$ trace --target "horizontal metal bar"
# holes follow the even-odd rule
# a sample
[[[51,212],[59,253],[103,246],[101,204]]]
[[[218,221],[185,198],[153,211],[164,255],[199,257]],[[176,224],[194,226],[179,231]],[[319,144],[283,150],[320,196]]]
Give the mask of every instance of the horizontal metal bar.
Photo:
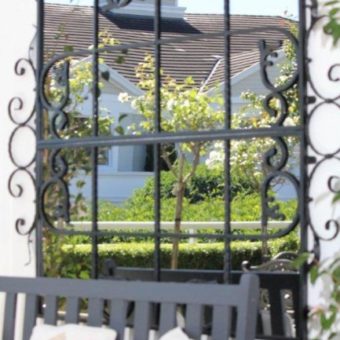
[[[287,127],[277,126],[278,127],[251,129],[236,129],[227,131],[223,130],[205,131],[186,131],[174,133],[163,133],[165,132],[149,134],[122,136],[111,136],[79,138],[63,139],[37,140],[37,146],[38,150],[47,149],[78,148],[100,147],[113,146],[123,146],[141,144],[149,145],[150,144],[160,144],[202,141],[227,140],[231,140],[257,138],[263,138],[297,136],[302,136],[304,130],[299,126],[291,126]]]
[[[148,221],[142,222],[136,221],[98,221],[98,229],[114,230],[129,229],[150,229],[154,228],[154,221]],[[223,230],[224,226],[224,221],[198,221],[200,222],[185,221],[181,222],[181,227],[183,231],[188,230],[190,233],[190,230],[199,230],[203,228],[213,229],[218,230]],[[236,221],[231,223],[231,227],[235,229],[261,229],[262,225],[261,221]],[[75,221],[70,223],[75,229],[87,230],[91,230],[91,225],[92,225],[90,221]],[[289,226],[291,222],[287,221],[269,221],[268,224],[268,228],[274,228],[281,229],[285,228]],[[162,229],[174,229],[174,222],[164,221],[160,223]]]

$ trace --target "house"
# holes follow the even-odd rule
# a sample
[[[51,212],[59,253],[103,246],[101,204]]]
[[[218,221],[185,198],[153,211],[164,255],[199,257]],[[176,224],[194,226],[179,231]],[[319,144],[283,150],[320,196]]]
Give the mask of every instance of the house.
[[[179,82],[191,75],[198,85],[208,88],[214,84],[223,89],[224,69],[224,61],[223,36],[214,36],[213,33],[220,32],[224,29],[224,19],[222,14],[190,14],[185,12],[185,8],[179,7],[176,0],[163,1],[162,14],[162,39],[186,36],[195,37],[206,34],[213,34],[200,40],[186,40],[182,42],[174,42],[162,46],[162,66],[165,74],[169,74]],[[285,37],[280,31],[268,27],[289,28],[289,20],[276,16],[231,15],[231,30],[246,30],[245,34],[235,32],[231,37],[230,50],[231,59],[232,111],[236,111],[244,104],[239,95],[247,89],[260,94],[268,93],[261,79],[259,43],[262,39],[275,50],[279,50]],[[152,174],[146,166],[147,151],[145,145],[139,146],[121,146],[101,151],[101,158],[99,170],[99,195],[101,199],[119,203],[128,198],[136,188],[143,186],[146,179]],[[101,90],[100,104],[108,110],[116,122],[122,114],[126,115],[125,126],[139,119],[138,113],[127,103],[121,103],[118,99],[119,93],[126,92],[132,95],[138,95],[142,93],[138,87],[135,72],[136,65],[141,62],[147,53],[153,54],[152,45],[146,48],[130,49],[124,53],[124,62],[118,62],[119,54],[110,52],[101,54],[105,62],[100,65],[101,77],[104,86]],[[66,46],[68,50],[87,49],[92,43],[93,8],[85,6],[46,4],[45,25],[45,50],[54,53],[62,53]],[[120,9],[108,9],[106,1],[102,1],[103,5],[99,22],[99,31],[125,44],[148,42],[153,40],[153,0],[134,0],[127,6]],[[79,110],[84,117],[91,114],[91,97],[79,106]],[[89,178],[84,178],[87,184],[82,190],[85,197],[90,197]],[[276,66],[269,73],[273,76],[278,72]],[[278,59],[283,59],[282,52]]]

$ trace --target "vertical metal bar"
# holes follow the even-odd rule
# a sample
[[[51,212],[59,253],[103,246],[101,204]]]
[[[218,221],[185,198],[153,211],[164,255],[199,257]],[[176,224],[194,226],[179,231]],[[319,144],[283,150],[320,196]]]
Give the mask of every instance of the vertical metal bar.
[[[92,127],[92,137],[98,137],[98,121],[99,109],[98,105],[99,89],[99,85],[98,48],[99,17],[99,0],[94,0],[93,27],[93,43],[92,76],[93,80],[92,87],[92,120],[93,118]],[[98,147],[93,147],[91,151],[92,177],[92,231],[97,233],[98,227],[98,221],[97,223],[98,215]],[[92,246],[91,259],[92,263],[91,270],[91,277],[95,280],[98,276],[98,237],[94,234],[92,237]]]
[[[225,241],[224,276],[224,280],[226,283],[230,282],[231,262],[231,244],[229,236],[232,232],[231,227],[231,180],[230,149],[231,144],[229,139],[224,141],[225,162],[224,160],[225,180],[224,196],[225,202],[225,218],[224,231]],[[231,74],[230,55],[231,51],[230,44],[230,5],[229,0],[225,0],[224,3],[224,59],[225,63],[224,72],[224,93],[225,115],[225,130],[231,130]]]
[[[160,225],[161,215],[161,202],[160,187],[161,183],[160,162],[160,156],[161,148],[160,144],[154,144],[154,173],[155,171],[154,180],[154,215],[155,219],[154,228],[155,237],[154,244],[155,248],[154,253],[154,279],[159,282],[160,279],[160,238],[161,229]],[[156,133],[161,132],[161,60],[161,47],[160,43],[161,35],[161,0],[156,0],[155,3],[154,32],[155,46],[154,44],[155,72],[155,114],[154,119],[155,131]]]
[[[36,66],[36,138],[39,142],[43,137],[43,107],[40,96],[41,92],[39,87],[43,86],[41,77],[44,61],[44,0],[39,0],[37,3],[37,33]],[[36,154],[36,276],[44,276],[43,255],[43,228],[42,221],[40,218],[39,200],[43,199],[40,195],[40,190],[43,177],[43,150],[39,150],[37,145]]]
[[[299,106],[301,123],[303,130],[303,135],[300,141],[300,190],[299,195],[300,229],[300,251],[303,252],[307,251],[308,247],[307,241],[308,239],[308,220],[307,216],[308,212],[308,184],[307,139],[308,128],[307,125],[307,77],[306,72],[308,59],[306,27],[306,0],[299,0],[299,45],[297,54],[299,73]],[[301,268],[300,277],[300,309],[298,317],[299,321],[297,332],[297,337],[304,340],[307,339],[308,330],[307,329],[307,291],[308,287],[307,282],[307,266],[305,265]]]

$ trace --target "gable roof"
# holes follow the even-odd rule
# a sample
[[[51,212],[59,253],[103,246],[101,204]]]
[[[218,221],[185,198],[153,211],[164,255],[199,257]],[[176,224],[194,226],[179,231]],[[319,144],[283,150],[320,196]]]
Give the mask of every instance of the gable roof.
[[[162,67],[165,73],[180,81],[191,74],[197,84],[212,85],[223,80],[224,60],[223,61],[224,45],[222,36],[199,40],[195,39],[203,33],[223,32],[224,23],[223,14],[186,14],[184,19],[162,19],[162,39],[188,36],[194,39],[162,46]],[[45,4],[45,49],[54,53],[62,53],[65,45],[85,49],[92,45],[93,27],[93,8],[86,6],[77,6],[50,4]],[[284,38],[282,33],[274,30],[256,31],[259,27],[270,27],[289,28],[289,21],[281,17],[274,16],[231,15],[231,30],[248,29],[249,33],[232,36],[230,49],[231,55],[231,76],[236,75],[259,61],[258,41],[263,38],[274,47],[279,48]],[[125,15],[108,13],[99,15],[99,30],[109,32],[111,36],[124,43],[152,42],[154,37],[153,26],[153,19],[149,17]],[[114,69],[133,83],[137,82],[135,75],[135,66],[142,61],[146,53],[153,53],[153,48],[150,46],[142,49],[129,49],[123,64],[116,63],[117,53],[107,53],[103,56],[106,64]]]

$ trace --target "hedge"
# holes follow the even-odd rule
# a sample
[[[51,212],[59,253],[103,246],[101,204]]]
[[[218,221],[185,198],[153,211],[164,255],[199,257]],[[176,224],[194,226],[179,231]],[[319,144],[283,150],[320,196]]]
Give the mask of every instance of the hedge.
[[[99,244],[99,255],[101,265],[105,259],[114,259],[118,266],[131,267],[138,267],[142,268],[153,267],[154,243],[120,243],[116,244]],[[179,264],[179,268],[188,269],[223,269],[224,247],[223,243],[204,243],[190,244],[184,243],[180,244]],[[77,245],[63,245],[61,254],[62,262],[61,267],[62,271],[61,275],[67,277],[76,277],[87,278],[90,272],[91,256],[91,244],[79,244]],[[236,241],[231,243],[232,259],[232,269],[239,269],[243,261],[248,260],[253,265],[261,263],[261,242],[241,241]],[[282,251],[298,251],[298,241],[297,237],[291,237],[288,239],[280,239],[269,241],[269,253],[272,256]],[[171,244],[161,244],[161,265],[164,269],[169,267],[171,255]]]

